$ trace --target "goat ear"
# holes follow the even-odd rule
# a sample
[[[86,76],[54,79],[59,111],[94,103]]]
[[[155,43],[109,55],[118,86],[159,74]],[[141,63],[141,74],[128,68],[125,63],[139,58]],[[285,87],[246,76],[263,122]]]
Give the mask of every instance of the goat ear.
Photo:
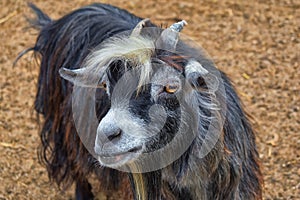
[[[87,72],[86,74],[86,70],[85,68],[75,69],[73,70],[65,68],[60,68],[59,73],[61,77],[75,84],[78,82],[85,82],[84,80],[86,76]]]
[[[92,73],[86,68],[75,69],[73,70],[65,68],[60,68],[59,73],[61,77],[71,82],[75,85],[86,87],[97,87],[100,79],[100,76],[96,76],[98,75]]]
[[[214,92],[218,89],[219,83],[218,77],[211,72],[210,72],[202,66],[199,62],[195,60],[192,60],[188,62],[188,63],[185,67],[185,75],[188,82],[192,87],[194,89],[198,91],[207,91]]]

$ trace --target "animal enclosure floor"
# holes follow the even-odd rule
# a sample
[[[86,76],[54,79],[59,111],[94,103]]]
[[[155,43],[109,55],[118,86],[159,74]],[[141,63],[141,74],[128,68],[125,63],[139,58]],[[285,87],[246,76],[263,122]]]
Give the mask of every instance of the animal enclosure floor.
[[[216,65],[230,76],[234,83],[247,110],[253,117],[253,123],[257,133],[257,143],[259,149],[265,183],[263,199],[300,199],[300,27],[300,1],[294,0],[239,1],[235,0],[214,1],[208,0],[202,1],[142,1],[138,0],[126,1],[111,0],[106,2],[124,8],[141,17],[150,18],[155,22],[164,26],[169,25],[180,19],[184,19],[190,24],[182,31],[203,47],[215,61]],[[36,31],[30,30],[24,16],[31,16],[25,0],[0,0],[0,9],[0,119],[0,200],[13,199],[74,199],[74,186],[66,190],[60,191],[53,185],[49,184],[45,168],[38,162],[37,151],[40,142],[33,104],[36,90],[37,77],[39,69],[30,53],[23,57],[17,64],[15,68],[11,67],[19,52],[33,45],[36,38]],[[38,0],[31,1],[55,19],[81,6],[93,3],[89,0],[78,0],[62,2],[58,0],[44,1]],[[122,199],[122,194],[117,192],[110,199]],[[103,200],[107,198],[98,192],[98,199]]]

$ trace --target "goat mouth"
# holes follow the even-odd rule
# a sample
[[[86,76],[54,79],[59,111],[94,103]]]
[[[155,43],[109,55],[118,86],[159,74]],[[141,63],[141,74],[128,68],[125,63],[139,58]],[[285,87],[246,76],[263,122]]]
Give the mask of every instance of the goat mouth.
[[[127,150],[126,151],[112,152],[102,152],[98,154],[98,159],[100,163],[104,166],[108,167],[112,167],[112,168],[121,166],[133,162],[139,157],[142,152],[142,146],[138,146]]]

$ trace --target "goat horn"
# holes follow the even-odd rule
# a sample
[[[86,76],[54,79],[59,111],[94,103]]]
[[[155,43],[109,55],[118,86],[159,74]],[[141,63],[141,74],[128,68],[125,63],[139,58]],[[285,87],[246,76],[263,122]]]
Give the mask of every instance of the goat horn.
[[[174,31],[179,32],[183,29],[184,26],[188,24],[185,20],[181,20],[183,21],[180,21],[171,25],[172,26],[168,27]]]
[[[163,31],[162,32],[159,38],[157,39],[156,44],[156,45],[158,48],[170,51],[175,51],[178,40],[179,33],[187,23],[185,20],[182,20],[182,21],[175,23],[168,28]]]
[[[133,30],[131,34],[131,36],[136,36],[140,35],[141,30],[146,26],[146,24],[150,22],[150,20],[151,19],[148,18],[144,19],[137,24]]]

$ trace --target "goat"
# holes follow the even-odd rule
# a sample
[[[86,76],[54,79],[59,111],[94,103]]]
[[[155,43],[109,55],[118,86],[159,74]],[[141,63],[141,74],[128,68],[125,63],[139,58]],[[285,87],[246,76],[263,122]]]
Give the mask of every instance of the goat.
[[[179,37],[179,32],[186,22],[182,21],[164,29],[153,24],[150,20],[140,18],[122,9],[107,4],[93,4],[74,11],[58,20],[52,20],[34,5],[29,5],[38,17],[30,23],[40,31],[35,46],[31,48],[40,59],[40,69],[35,106],[36,110],[44,119],[40,135],[42,144],[39,153],[40,158],[47,168],[50,179],[61,185],[68,186],[76,181],[76,199],[94,199],[87,177],[94,172],[101,183],[104,192],[122,187],[119,183],[124,182],[132,184],[132,191],[134,199],[261,199],[262,181],[254,131],[235,91],[228,77],[221,71],[216,68],[214,64],[202,50],[192,45],[187,41]]]

